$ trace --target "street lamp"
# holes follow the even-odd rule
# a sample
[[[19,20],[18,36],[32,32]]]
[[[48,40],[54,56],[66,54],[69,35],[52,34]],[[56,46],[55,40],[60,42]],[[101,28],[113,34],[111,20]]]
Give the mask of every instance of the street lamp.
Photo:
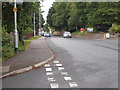
[[[17,24],[17,13],[16,0],[14,0],[14,9],[13,7],[14,14],[14,19],[15,29],[14,33],[15,37],[15,52],[19,51],[18,50],[18,41],[19,43],[18,37]]]
[[[41,2],[40,0],[40,4],[39,7],[40,5],[39,12],[39,31],[38,29],[39,33],[38,31],[39,35],[39,37],[42,32],[41,21]]]
[[[36,33],[35,26],[35,12],[34,14],[34,37],[36,37]]]
[[[13,7],[14,15],[14,29],[15,27],[14,34],[14,46],[16,54],[18,51],[18,43],[19,41],[18,36],[17,23],[17,5],[15,4],[22,4],[23,2],[23,0],[16,0],[18,1],[14,0],[14,8]],[[11,4],[13,3],[13,1],[8,2]]]

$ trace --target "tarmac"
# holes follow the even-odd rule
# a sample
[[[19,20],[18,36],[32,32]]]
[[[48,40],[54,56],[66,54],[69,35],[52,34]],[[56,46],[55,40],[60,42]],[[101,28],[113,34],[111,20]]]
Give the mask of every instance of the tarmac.
[[[28,46],[25,52],[22,52],[17,54],[9,59],[4,61],[3,63],[2,61],[2,67],[0,67],[0,69],[2,69],[0,73],[1,77],[0,75],[0,78],[2,78],[15,75],[18,74],[32,70],[39,67],[43,66],[47,63],[51,62],[55,57],[54,53],[52,51],[47,44],[45,40],[46,39],[45,37],[41,37],[41,38],[35,40],[31,40],[31,44],[29,45]]]

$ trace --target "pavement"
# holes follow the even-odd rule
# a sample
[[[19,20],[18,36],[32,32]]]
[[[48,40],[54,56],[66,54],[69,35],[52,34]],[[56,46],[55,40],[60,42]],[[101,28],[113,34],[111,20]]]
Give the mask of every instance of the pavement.
[[[54,59],[54,55],[50,49],[49,48],[45,41],[45,37],[42,37],[36,40],[31,40],[31,44],[29,45],[28,46],[26,51],[24,52],[19,53],[17,54],[13,57],[9,59],[4,61],[3,63],[2,61],[2,67],[0,67],[0,69],[2,69],[0,73],[1,77],[0,75],[0,78],[3,78],[9,76],[18,74],[24,72],[31,70],[35,68],[40,67]]]

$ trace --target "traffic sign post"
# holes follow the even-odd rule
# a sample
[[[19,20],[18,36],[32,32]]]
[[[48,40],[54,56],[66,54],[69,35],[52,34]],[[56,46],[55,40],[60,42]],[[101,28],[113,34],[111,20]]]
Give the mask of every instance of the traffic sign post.
[[[106,33],[105,37],[106,35],[106,39],[109,39],[110,38],[110,34],[108,33]]]
[[[81,27],[80,32],[82,32],[86,29],[82,28]]]
[[[17,12],[17,8],[15,6],[13,9],[14,12]]]

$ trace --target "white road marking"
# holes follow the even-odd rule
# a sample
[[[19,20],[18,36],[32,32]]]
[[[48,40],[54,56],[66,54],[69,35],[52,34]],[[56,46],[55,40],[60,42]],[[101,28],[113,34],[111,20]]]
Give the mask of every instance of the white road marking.
[[[50,77],[49,79],[48,77],[48,81],[53,82],[51,81],[55,81],[53,77]]]
[[[72,78],[70,77],[66,77],[65,75],[64,79],[67,80],[72,80]]]
[[[69,82],[70,87],[74,87],[72,88],[77,87],[78,87],[78,84],[75,82]]]
[[[53,61],[55,64],[60,62],[58,61]]]
[[[52,71],[52,68],[46,68],[46,71]]]
[[[62,66],[62,64],[56,64],[56,66]]]
[[[51,72],[46,72],[46,75],[53,75],[53,73]]]
[[[62,75],[66,75],[67,77],[68,73],[66,72],[61,72]]]
[[[58,83],[50,83],[51,88],[59,88],[59,87]]]
[[[58,67],[58,71],[59,69],[60,71],[65,69],[63,68],[65,67]]]
[[[50,64],[45,64],[44,67],[50,67]]]

